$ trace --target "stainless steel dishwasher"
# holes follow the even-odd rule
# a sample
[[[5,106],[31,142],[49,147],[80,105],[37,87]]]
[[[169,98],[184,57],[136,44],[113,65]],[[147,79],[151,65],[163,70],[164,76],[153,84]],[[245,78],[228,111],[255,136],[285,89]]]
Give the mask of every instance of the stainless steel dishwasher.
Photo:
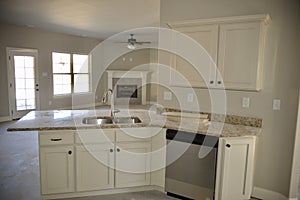
[[[167,146],[166,165],[167,163],[166,172],[166,180],[165,189],[168,195],[182,199],[209,200],[214,200],[216,165],[217,159],[218,137],[209,136],[181,131],[173,130],[168,129],[166,136],[168,145]]]

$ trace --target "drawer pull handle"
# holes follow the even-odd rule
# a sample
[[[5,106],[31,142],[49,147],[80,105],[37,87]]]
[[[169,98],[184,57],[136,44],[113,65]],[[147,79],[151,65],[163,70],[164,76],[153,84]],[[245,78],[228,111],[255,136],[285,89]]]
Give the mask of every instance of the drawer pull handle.
[[[56,142],[57,141],[61,141],[63,139],[61,138],[53,138],[50,140]]]
[[[71,155],[72,153],[72,151],[68,151],[68,154]]]
[[[210,81],[210,84],[213,84],[214,82],[215,81]]]
[[[110,149],[111,154],[113,151],[113,149]]]
[[[230,144],[226,144],[226,147],[229,148],[232,146]]]
[[[117,152],[120,152],[120,150],[121,149],[117,148]]]

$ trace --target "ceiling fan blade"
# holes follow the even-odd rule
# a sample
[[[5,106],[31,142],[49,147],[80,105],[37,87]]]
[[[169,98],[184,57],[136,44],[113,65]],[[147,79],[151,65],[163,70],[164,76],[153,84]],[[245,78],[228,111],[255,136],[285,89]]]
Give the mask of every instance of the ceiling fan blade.
[[[151,44],[151,42],[148,42],[144,41],[146,42],[137,42],[135,43],[141,45],[144,44]]]

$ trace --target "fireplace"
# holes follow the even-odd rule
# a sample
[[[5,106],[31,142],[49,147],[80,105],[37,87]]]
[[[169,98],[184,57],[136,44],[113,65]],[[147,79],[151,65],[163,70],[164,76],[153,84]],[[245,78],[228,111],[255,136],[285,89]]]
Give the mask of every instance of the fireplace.
[[[115,104],[146,104],[146,95],[147,89],[146,85],[147,81],[147,77],[148,71],[115,71],[109,70],[108,72],[107,70],[108,76],[108,87],[109,89],[113,89],[114,93],[114,98]]]

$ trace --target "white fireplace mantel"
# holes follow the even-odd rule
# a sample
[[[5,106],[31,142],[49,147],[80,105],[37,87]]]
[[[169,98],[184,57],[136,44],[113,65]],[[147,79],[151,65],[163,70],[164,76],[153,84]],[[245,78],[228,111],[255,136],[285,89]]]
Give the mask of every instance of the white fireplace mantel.
[[[113,89],[113,78],[138,78],[142,80],[142,90],[141,101],[144,106],[146,103],[146,93],[147,87],[145,87],[147,83],[147,76],[150,71],[130,71],[112,70],[106,70],[106,71],[108,74],[108,89]]]

